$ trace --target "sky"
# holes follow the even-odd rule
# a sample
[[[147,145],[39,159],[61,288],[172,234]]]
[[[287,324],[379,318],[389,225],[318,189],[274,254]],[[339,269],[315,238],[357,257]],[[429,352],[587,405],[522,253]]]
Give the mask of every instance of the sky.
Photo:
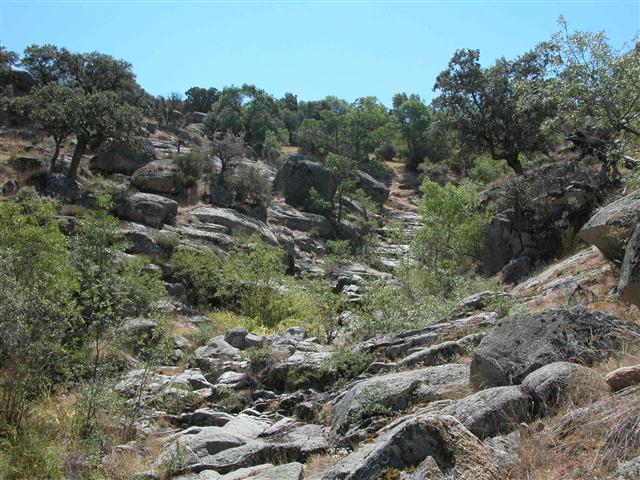
[[[494,1],[457,0],[445,1],[348,1],[330,0],[308,1],[148,1],[144,0],[38,1],[0,0],[0,43],[9,49],[20,52],[28,45],[51,43],[79,52],[100,51],[131,62],[140,84],[151,94],[158,95],[184,91],[193,86],[222,88],[227,85],[253,84],[280,98],[285,92],[295,92],[300,100],[311,100],[333,95],[350,100],[372,94],[388,105],[394,92],[416,93],[428,100],[434,96],[432,89],[436,77],[445,67],[457,48],[475,48],[480,50],[482,64],[489,65],[498,57],[515,58],[558,30],[557,17],[564,15],[572,30],[606,31],[614,46],[621,47],[640,30],[640,0]]]

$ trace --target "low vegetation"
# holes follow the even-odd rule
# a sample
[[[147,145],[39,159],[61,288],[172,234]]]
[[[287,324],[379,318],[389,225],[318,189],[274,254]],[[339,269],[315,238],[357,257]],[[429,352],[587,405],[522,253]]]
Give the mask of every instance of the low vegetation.
[[[561,18],[562,31],[514,59],[501,58],[483,67],[478,49],[458,50],[435,82],[436,97],[429,105],[416,94],[397,93],[389,108],[372,96],[350,102],[331,96],[315,101],[300,101],[291,92],[278,99],[254,85],[188,89],[184,94],[152,97],[139,86],[130,63],[99,53],[78,53],[51,45],[31,45],[20,56],[0,46],[0,123],[33,135],[23,144],[16,140],[0,176],[27,161],[14,184],[4,183],[0,211],[0,471],[1,479],[123,479],[152,465],[143,458],[158,457],[161,444],[147,429],[190,422],[176,417],[204,406],[235,414],[248,407],[326,422],[329,400],[381,359],[384,373],[400,368],[394,356],[355,343],[459,318],[462,298],[491,289],[480,308],[488,317],[500,319],[530,308],[485,276],[486,249],[493,220],[504,221],[517,244],[510,259],[529,261],[528,238],[544,231],[544,243],[555,248],[539,261],[574,252],[578,244],[577,231],[610,189],[640,189],[640,175],[621,167],[626,155],[637,150],[640,127],[639,46],[615,52],[603,33],[570,32]],[[543,421],[544,434],[522,427],[519,462],[508,472],[514,478],[605,478],[619,462],[637,456],[640,446],[638,388],[612,395],[599,391],[564,406]],[[123,232],[136,190],[113,171],[106,180],[88,171],[86,155],[158,130],[178,143],[175,149],[157,138],[173,162],[179,190],[159,199],[174,209],[160,221],[141,228],[126,223],[129,244]],[[314,223],[305,232],[274,225],[272,177],[287,150],[303,153],[336,189],[307,188],[297,216],[282,221]],[[418,217],[413,223],[384,203],[393,171],[392,195],[404,189],[394,169],[400,159],[417,188],[410,194]],[[355,430],[370,419],[397,416],[400,412],[378,402],[385,385],[372,384],[350,421]],[[230,354],[208,370],[200,354],[235,326],[263,336],[240,338]],[[545,192],[526,173],[546,167],[548,159],[567,166],[567,178],[543,178]],[[604,406],[585,413],[562,434],[551,430],[579,401]],[[216,211],[240,217],[213,224],[201,220],[185,203],[220,207]],[[581,192],[558,207],[552,186],[570,182]],[[342,458],[342,453],[314,457],[307,471],[325,468]],[[159,472],[168,479],[184,455],[178,446]],[[300,364],[277,373],[271,369],[294,351],[304,357]],[[474,344],[459,343],[448,360],[465,364]],[[22,72],[33,84],[23,92],[7,79]],[[437,337],[444,342],[475,331],[462,327]],[[189,381],[175,380],[174,373],[200,368]],[[581,164],[586,157],[599,168],[599,184],[588,183],[598,172]],[[421,341],[406,347],[408,355],[432,344]],[[20,151],[46,152],[46,158],[22,157]],[[583,212],[576,197],[594,195]],[[133,440],[144,456],[121,446]],[[399,479],[400,470],[390,469],[384,475]],[[241,381],[222,383],[221,373]],[[165,209],[151,200],[143,208]],[[465,387],[446,398],[470,393]]]

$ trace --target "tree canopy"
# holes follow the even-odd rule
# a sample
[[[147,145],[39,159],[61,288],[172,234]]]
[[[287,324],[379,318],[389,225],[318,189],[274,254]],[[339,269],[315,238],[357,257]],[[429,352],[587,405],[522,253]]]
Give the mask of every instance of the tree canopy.
[[[447,68],[438,76],[434,88],[441,93],[434,101],[435,108],[443,110],[450,126],[455,129],[461,142],[467,150],[477,153],[488,153],[495,160],[506,160],[511,168],[518,174],[522,174],[523,170],[519,155],[547,150],[547,139],[542,130],[543,123],[554,113],[553,101],[545,94],[548,81],[546,74],[546,58],[537,51],[528,52],[512,62],[502,58],[489,68],[480,66],[479,51],[466,49],[455,52]]]
[[[555,100],[559,106],[558,114],[553,123],[554,127],[574,130],[586,127],[601,138],[607,140],[616,140],[622,135],[630,135],[636,139],[640,137],[640,44],[632,41],[620,50],[613,49],[604,31],[595,33],[578,31],[569,34],[567,22],[561,17],[559,21],[562,30],[553,36],[551,40],[542,44],[540,48],[546,50],[553,61],[552,67],[557,80],[552,91]]]

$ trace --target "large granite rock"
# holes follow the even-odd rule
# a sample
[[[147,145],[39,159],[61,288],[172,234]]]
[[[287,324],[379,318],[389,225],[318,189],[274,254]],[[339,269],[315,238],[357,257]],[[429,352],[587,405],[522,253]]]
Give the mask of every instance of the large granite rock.
[[[454,396],[468,386],[468,366],[460,364],[449,364],[402,372],[397,372],[373,377],[357,382],[334,401],[333,414],[332,441],[337,444],[343,443],[344,437],[350,428],[372,416],[375,412],[386,411],[390,413],[396,413],[401,412],[413,405],[439,400],[446,397]]]
[[[91,159],[91,166],[106,173],[120,173],[130,175],[134,173],[137,169],[150,162],[156,159],[155,150],[152,143],[148,138],[141,137],[137,137],[129,141],[117,141],[109,142],[107,146],[98,154]]]
[[[177,214],[178,205],[176,201],[159,195],[147,193],[137,193],[126,197],[118,212],[121,218],[135,222],[141,223],[156,228],[160,227],[163,224],[173,222]]]
[[[640,221],[640,191],[635,191],[609,204],[597,212],[580,230],[579,235],[583,240],[598,247],[606,257],[612,260],[622,260],[625,253],[625,248],[635,227]]]
[[[173,480],[301,480],[304,468],[304,465],[298,462],[293,462],[279,465],[265,464],[237,469],[227,474],[220,474],[212,470],[207,470],[197,473],[182,475],[173,478]]]
[[[633,322],[582,306],[575,306],[570,308],[557,309],[531,314],[519,314],[502,319],[490,333],[484,337],[475,352],[471,365],[471,382],[478,387],[485,387],[518,384],[530,373],[545,365],[560,361],[572,361],[590,365],[618,351],[632,339],[631,332],[640,332],[640,327]]]
[[[225,226],[231,233],[258,234],[263,240],[273,245],[278,245],[277,237],[270,231],[266,224],[260,221],[237,212],[233,209],[213,207],[198,207],[188,212],[203,223],[208,223]]]
[[[489,274],[496,274],[512,260],[519,257],[527,256],[533,261],[546,260],[562,253],[561,233],[556,223],[561,220],[570,227],[577,229],[587,220],[598,198],[598,190],[587,182],[573,181],[563,185],[546,185],[548,178],[544,173],[539,173],[534,177],[526,179],[532,184],[531,191],[540,193],[530,200],[541,218],[529,227],[530,220],[520,217],[521,213],[511,209],[501,212],[492,219],[486,231],[485,242],[482,258],[485,270]]]
[[[640,364],[636,365],[619,368],[609,373],[605,379],[611,390],[615,392],[632,386],[640,384]]]
[[[317,214],[303,212],[284,204],[273,203],[267,211],[268,221],[271,224],[284,226],[292,230],[306,232],[312,232],[316,235],[323,237],[331,236],[333,232],[333,228],[328,219],[321,215]]]
[[[522,383],[522,387],[535,401],[539,410],[543,411],[559,404],[573,394],[578,396],[604,386],[602,379],[590,368],[570,362],[555,362],[542,367],[526,376]]]
[[[417,467],[416,472],[424,471],[426,475],[405,477],[417,480],[439,478],[455,478],[461,480],[494,480],[500,477],[496,466],[487,449],[478,439],[451,416],[429,415],[412,415],[397,420],[381,431],[371,442],[360,445],[356,450],[335,466],[310,478],[318,480],[368,480],[378,478],[389,470],[412,470]]]
[[[321,163],[315,161],[309,157],[297,154],[293,154],[286,157],[283,165],[274,179],[274,188],[277,193],[283,194],[287,203],[297,208],[303,208],[309,197],[309,190],[314,188],[318,194],[326,200],[332,200],[336,191],[337,185],[337,181],[334,175],[323,167]]]
[[[533,417],[534,409],[534,402],[530,395],[518,386],[504,386],[491,388],[477,392],[460,400],[440,411],[440,413],[453,416],[465,426],[468,430],[481,439],[512,431],[520,422],[527,422]]]
[[[127,246],[127,253],[136,254],[140,254],[150,256],[161,256],[166,253],[160,245],[159,246],[154,236],[154,231],[147,227],[136,223],[128,223],[122,230]]]
[[[618,287],[618,292],[622,300],[640,306],[640,223],[635,229],[626,247],[625,254],[623,259],[621,272]]]
[[[320,375],[321,370],[320,368],[324,361],[333,356],[334,352],[322,351],[297,351],[285,360],[277,363],[270,368],[266,374],[263,380],[266,386],[275,390],[280,391],[286,390],[292,388],[299,388],[307,386],[311,386],[322,389],[330,385],[333,379],[328,374],[331,372],[325,372],[327,375]]]
[[[165,448],[158,459],[158,465],[171,464],[174,472],[178,474],[197,473],[210,470],[223,474],[242,468],[265,464],[275,458],[285,458],[291,462],[303,461],[312,455],[325,452],[327,448],[324,428],[318,425],[302,425],[285,418],[273,424],[269,420],[241,414],[229,421],[223,427],[192,427],[183,431],[179,437]]]
[[[390,192],[388,187],[383,183],[377,180],[367,173],[360,170],[355,170],[351,172],[351,177],[355,182],[357,188],[361,188],[371,199],[381,205],[387,200]]]
[[[135,187],[142,191],[161,194],[178,194],[182,189],[183,184],[182,179],[182,173],[172,160],[155,160],[136,170],[131,178],[131,184]]]
[[[240,353],[239,349],[231,345],[225,340],[223,336],[218,336],[209,340],[207,344],[196,349],[194,353],[196,361],[203,370],[211,371],[215,366],[223,363],[224,361],[233,359],[236,355]]]

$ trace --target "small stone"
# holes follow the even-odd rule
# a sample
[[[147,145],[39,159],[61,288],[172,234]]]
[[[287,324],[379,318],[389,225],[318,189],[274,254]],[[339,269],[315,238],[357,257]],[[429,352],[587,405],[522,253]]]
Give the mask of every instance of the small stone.
[[[244,339],[245,348],[262,348],[264,344],[264,337],[258,334],[254,333],[248,333]]]
[[[637,365],[620,368],[611,372],[606,376],[605,381],[613,392],[635,385],[640,384],[640,364]]]
[[[237,327],[227,331],[223,339],[229,344],[236,348],[241,349],[245,349],[245,339],[248,334],[248,332],[245,328],[241,327]]]

